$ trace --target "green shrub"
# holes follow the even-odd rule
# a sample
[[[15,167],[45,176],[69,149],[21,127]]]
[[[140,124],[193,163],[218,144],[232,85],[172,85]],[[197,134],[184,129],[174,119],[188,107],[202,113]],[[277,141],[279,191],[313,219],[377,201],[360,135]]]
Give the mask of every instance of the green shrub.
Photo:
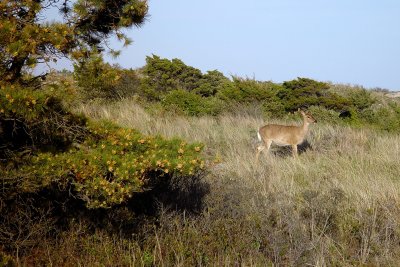
[[[136,193],[148,190],[152,183],[159,179],[164,179],[173,175],[181,176],[194,175],[204,164],[199,153],[202,147],[199,143],[189,145],[177,139],[168,141],[158,137],[144,136],[134,130],[120,128],[106,122],[98,124],[90,123],[87,127],[89,133],[83,144],[72,147],[66,152],[57,153],[45,152],[40,152],[26,158],[24,164],[17,169],[7,168],[2,171],[1,176],[8,180],[17,179],[21,181],[20,186],[22,192],[37,192],[57,181],[60,188],[67,188],[70,182],[74,187],[73,194],[83,200],[89,208],[109,207],[126,201]]]
[[[284,104],[286,111],[291,112],[295,111],[299,108],[305,109],[311,106],[315,106],[319,105],[328,109],[332,109],[337,111],[344,110],[349,105],[349,101],[341,96],[329,91],[330,86],[326,83],[320,82],[305,78],[297,78],[299,79],[284,82],[283,85],[284,89],[279,92],[278,95]]]
[[[204,193],[198,188],[204,164],[201,154],[202,144],[188,144],[180,139],[166,140],[158,136],[145,136],[134,130],[122,128],[107,122],[93,122],[82,116],[78,116],[66,110],[61,100],[48,92],[13,86],[3,86],[0,91],[0,180],[2,187],[0,194],[0,224],[3,228],[0,232],[0,251],[4,248],[10,251],[17,248],[22,250],[35,246],[41,237],[48,236],[66,226],[71,219],[77,216],[89,220],[99,220],[99,215],[123,207],[128,211],[120,216],[124,221],[146,211],[156,213],[155,200],[189,210],[198,208],[201,203],[195,202],[193,192],[198,190],[200,199]]]
[[[198,87],[201,79],[202,75],[201,71],[195,68],[185,65],[181,60],[177,59],[167,60],[169,59],[162,59],[154,54],[152,57],[146,57],[146,64],[142,71],[145,76],[143,80],[143,86],[151,89],[158,93],[165,93],[177,89],[182,89],[190,91]]]
[[[0,158],[6,161],[16,153],[30,153],[36,150],[43,150],[47,151],[62,150],[68,147],[72,142],[82,140],[85,133],[85,129],[86,118],[75,115],[65,110],[60,99],[47,92],[40,91],[29,88],[23,88],[15,86],[2,86],[0,93],[0,141],[1,145]]]
[[[268,101],[272,100],[275,101],[279,99],[275,98],[277,93],[280,89],[280,87],[269,82],[262,82],[251,79],[245,79],[234,77],[233,79],[233,83],[228,84],[222,88],[218,95],[219,98],[225,101],[231,101],[241,103],[246,103]]]
[[[286,114],[283,103],[274,97],[273,99],[269,100],[263,102],[262,107],[263,115],[268,118],[280,118]]]
[[[169,60],[160,58],[159,56],[154,55],[151,57],[146,57],[146,65],[143,67],[142,72],[144,76],[141,83],[141,95],[145,97],[147,100],[158,101],[162,99],[164,95],[171,91],[179,89],[195,93],[201,96],[207,97],[215,95],[225,83],[230,83],[229,79],[225,77],[222,73],[216,70],[210,71],[204,74],[198,69],[188,66],[178,59]]]
[[[372,97],[371,92],[368,91],[364,89],[352,89],[349,94],[349,98],[351,103],[356,109],[360,111],[367,108],[371,107],[371,105],[375,103],[375,99]]]
[[[147,83],[143,80],[141,80],[140,88],[139,92],[139,96],[143,98],[145,100],[155,102],[160,102],[164,94],[156,91],[151,85]]]
[[[0,138],[2,146],[1,159],[5,162],[0,170],[2,179],[9,181],[21,181],[22,192],[36,192],[56,181],[62,187],[66,187],[68,183],[73,182],[78,195],[87,202],[88,207],[111,206],[122,202],[135,192],[144,191],[150,180],[172,175],[194,175],[204,163],[200,158],[201,144],[195,144],[189,145],[177,139],[168,141],[158,137],[144,136],[132,129],[123,129],[109,123],[101,123],[87,122],[86,118],[74,115],[64,110],[59,100],[39,91],[10,87],[4,87],[0,92]],[[20,151],[23,161],[15,165],[10,155]]]
[[[131,97],[140,93],[141,78],[140,77],[138,71],[132,70],[122,70],[120,73],[120,79],[118,79],[118,82],[114,85],[113,92],[114,93],[112,98],[122,99],[123,98]]]
[[[227,78],[220,72],[216,70],[212,70],[214,71],[209,71],[205,74],[204,74],[198,87],[193,90],[193,92],[202,96],[205,97],[215,96],[219,91],[223,89],[226,85],[231,83],[231,81]]]
[[[107,99],[119,99],[126,94],[123,85],[126,89],[126,82],[132,79],[132,74],[130,75],[125,71],[116,66],[112,66],[109,64],[104,62],[102,57],[98,55],[93,55],[90,59],[74,64],[74,77],[81,90],[81,94],[84,100],[89,100],[98,98]],[[124,79],[121,85],[121,78],[124,77]]]
[[[167,94],[163,100],[163,104],[165,108],[172,110],[180,111],[187,115],[191,116],[212,115],[216,115],[221,112],[223,107],[223,103],[219,99],[212,97],[206,98],[194,93],[181,90],[174,90]]]
[[[308,108],[308,110],[312,115],[318,122],[318,123],[321,122],[329,124],[337,124],[341,122],[340,115],[340,113],[336,111],[319,106],[312,106]]]
[[[354,86],[338,85],[334,85],[332,89],[330,90],[335,91],[336,91],[340,96],[346,99],[347,99],[348,105],[347,103],[348,106],[353,108],[358,111],[371,107],[377,101],[375,97],[371,94],[371,91],[369,91],[363,88],[364,87]]]
[[[343,122],[355,127],[359,127],[363,126],[363,123],[361,119],[360,118],[360,114],[355,108],[351,107],[345,113],[346,115],[341,117],[343,121]]]
[[[367,125],[371,125],[376,128],[391,132],[400,132],[400,105],[396,103],[392,103],[387,106],[380,106],[377,108],[369,108],[365,109],[359,113],[360,120]]]
[[[265,117],[282,117],[285,113],[284,106],[281,101],[277,96],[278,92],[282,89],[280,85],[275,84],[271,82],[262,82],[251,79],[242,79],[234,76],[233,82],[227,83],[219,90],[217,97],[226,103],[226,111],[236,113],[240,113],[240,110],[248,114],[249,107],[258,108]]]

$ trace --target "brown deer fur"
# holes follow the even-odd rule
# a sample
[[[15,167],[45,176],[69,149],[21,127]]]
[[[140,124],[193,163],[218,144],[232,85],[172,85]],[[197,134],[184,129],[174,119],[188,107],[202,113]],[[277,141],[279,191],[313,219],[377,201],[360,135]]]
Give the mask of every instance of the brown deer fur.
[[[264,126],[260,128],[258,132],[258,139],[264,143],[257,147],[256,161],[258,161],[259,154],[266,148],[268,152],[272,143],[282,146],[290,145],[292,148],[292,153],[295,158],[298,154],[297,150],[297,146],[303,142],[306,135],[308,131],[309,125],[317,121],[310,115],[300,110],[299,111],[303,118],[303,124],[299,126],[292,126],[273,124],[269,124]]]

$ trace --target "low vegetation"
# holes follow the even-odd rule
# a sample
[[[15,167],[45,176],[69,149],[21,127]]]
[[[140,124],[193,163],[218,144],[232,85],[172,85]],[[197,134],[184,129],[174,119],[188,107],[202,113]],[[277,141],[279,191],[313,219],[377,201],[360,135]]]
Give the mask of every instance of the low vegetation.
[[[129,70],[103,62],[104,51],[115,57],[120,53],[107,47],[109,38],[114,37],[127,46],[131,41],[124,33],[124,29],[144,24],[148,10],[148,0],[49,1],[3,0],[0,4],[0,167],[0,266],[294,266],[396,266],[400,259],[399,156],[400,105],[397,97],[388,98],[384,90],[366,90],[362,87],[330,84],[301,77],[281,83],[238,77],[226,77],[217,70],[203,72],[177,59],[164,59],[156,55],[147,57],[145,67]],[[255,165],[256,131],[265,122],[288,124],[300,119],[294,112],[300,108],[309,110],[319,123],[312,126],[305,142],[299,146],[299,157],[293,160],[287,148],[275,148]],[[67,57],[74,63],[74,71],[50,72],[51,63]],[[57,20],[47,22],[44,15],[52,9],[59,9]],[[38,64],[44,72],[37,75]]]
[[[400,186],[398,178],[399,168],[399,135],[368,129],[360,129],[344,126],[319,123],[312,126],[306,142],[300,149],[299,160],[292,159],[290,150],[273,146],[271,157],[261,158],[257,168],[254,161],[255,145],[252,141],[258,127],[263,124],[262,111],[257,116],[241,115],[226,115],[215,117],[191,117],[150,114],[133,100],[124,100],[119,103],[83,105],[78,109],[96,120],[111,119],[124,127],[134,127],[143,133],[153,135],[160,134],[168,138],[177,137],[206,144],[204,153],[209,156],[209,170],[203,181],[210,185],[202,200],[202,209],[196,213],[182,212],[169,205],[160,205],[156,221],[152,221],[137,227],[134,236],[127,236],[122,232],[112,234],[102,227],[93,232],[84,221],[78,220],[54,242],[51,238],[37,248],[33,258],[26,256],[20,260],[25,262],[46,263],[49,256],[53,263],[73,262],[90,265],[116,263],[135,266],[168,265],[192,266],[197,265],[308,265],[328,266],[337,265],[396,265],[400,257],[399,236],[398,230],[400,223],[399,194]]]
[[[400,106],[397,98],[388,98],[383,91],[366,90],[360,87],[337,85],[300,78],[280,84],[237,77],[227,78],[218,71],[202,72],[177,60],[168,60],[152,55],[142,69],[128,70],[102,62],[101,57],[93,56],[84,63],[77,63],[73,72],[51,73],[39,89],[18,83],[3,83],[0,93],[0,172],[2,187],[0,194],[0,265],[61,265],[176,266],[241,265],[245,266],[292,265],[340,266],[357,265],[394,265],[400,260],[399,153]],[[305,142],[299,146],[299,157],[293,160],[290,149],[273,146],[269,156],[261,157],[259,163],[255,164],[258,128],[266,123],[301,124],[297,108],[307,109],[319,123],[311,126]]]
[[[33,90],[32,88],[3,85],[0,94],[1,109],[0,114],[0,174],[2,186],[0,197],[1,224],[0,239],[2,258],[4,251],[14,251],[18,264],[20,255],[38,246],[44,237],[54,238],[75,220],[88,220],[92,230],[97,228],[97,221],[114,215],[110,228],[117,230],[117,221],[127,226],[139,217],[135,214],[156,214],[158,203],[174,203],[183,209],[197,210],[201,204],[195,197],[189,201],[189,193],[197,192],[202,195],[202,174],[205,165],[201,152],[204,146],[199,143],[188,143],[182,139],[174,138],[167,140],[158,135],[145,135],[131,128],[123,128],[107,121],[94,121],[86,117],[67,110],[62,100],[49,90]],[[122,211],[117,217],[116,210]]]
[[[226,113],[233,114],[238,112],[257,113],[260,109],[264,118],[290,118],[290,114],[299,109],[307,109],[316,111],[316,118],[326,123],[345,125],[356,127],[370,127],[390,132],[396,132],[400,130],[400,104],[396,98],[387,98],[383,90],[367,90],[358,86],[347,86],[315,81],[307,78],[300,78],[279,84],[268,81],[258,81],[254,79],[235,77],[229,79],[217,70],[209,71],[204,74],[199,70],[184,64],[180,59],[167,60],[154,55],[147,58],[145,67],[137,70],[125,70],[102,62],[101,58],[96,58],[95,62],[87,64],[83,67],[76,67],[74,74],[79,86],[84,89],[81,95],[83,99],[102,99],[118,101],[123,98],[139,97],[142,105],[155,109],[161,108],[171,113],[193,116],[203,116],[207,115],[216,116]]]

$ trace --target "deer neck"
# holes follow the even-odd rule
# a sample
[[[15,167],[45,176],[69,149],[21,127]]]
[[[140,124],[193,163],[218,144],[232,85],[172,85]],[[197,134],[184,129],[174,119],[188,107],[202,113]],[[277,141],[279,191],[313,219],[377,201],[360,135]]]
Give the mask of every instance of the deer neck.
[[[303,132],[306,133],[308,130],[308,128],[310,124],[306,119],[304,116],[303,121],[303,125],[301,127]]]

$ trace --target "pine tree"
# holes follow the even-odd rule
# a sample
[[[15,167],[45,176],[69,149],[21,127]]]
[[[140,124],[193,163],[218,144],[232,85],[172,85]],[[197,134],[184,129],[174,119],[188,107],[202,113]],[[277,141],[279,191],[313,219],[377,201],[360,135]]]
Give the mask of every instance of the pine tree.
[[[73,60],[80,61],[90,57],[94,53],[98,53],[105,50],[107,38],[115,36],[127,46],[131,41],[121,31],[122,29],[142,25],[145,20],[148,10],[147,0],[79,0],[75,1],[69,0],[1,0],[0,5],[0,81],[10,83],[28,83],[39,76],[27,78],[24,74],[29,73],[37,64],[55,61],[63,57],[67,57]],[[56,7],[61,15],[59,21],[48,21],[45,17],[46,12],[52,12]],[[111,50],[110,52],[119,53]]]

